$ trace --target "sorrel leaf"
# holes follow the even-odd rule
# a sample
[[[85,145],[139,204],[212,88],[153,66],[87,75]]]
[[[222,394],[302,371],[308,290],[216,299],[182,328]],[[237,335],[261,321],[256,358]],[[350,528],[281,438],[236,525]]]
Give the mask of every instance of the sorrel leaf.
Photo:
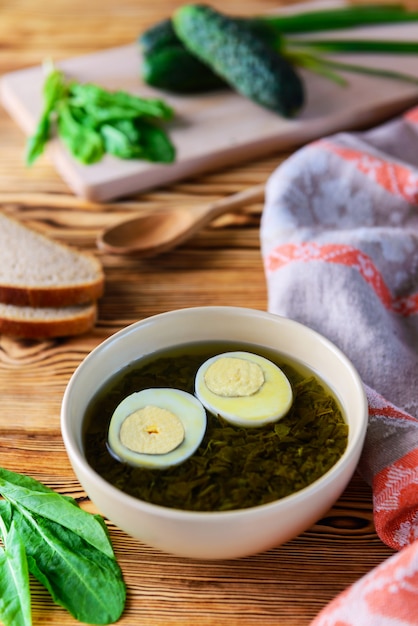
[[[171,120],[174,116],[174,110],[163,101],[159,99],[154,99],[150,98],[146,99],[138,97],[123,91],[110,92],[94,84],[81,84],[74,82],[70,85],[70,93],[72,97],[72,104],[84,108],[91,117],[96,119],[98,123],[114,120],[120,120],[136,118],[146,116],[166,120]]]
[[[120,569],[116,561],[85,542],[79,535],[47,518],[36,516],[23,507],[18,505],[14,513],[22,539],[26,547],[29,570],[47,589],[56,603],[64,607],[79,621],[92,624],[110,624],[118,620],[123,610],[126,596],[126,590]]]
[[[39,121],[34,133],[27,141],[26,152],[26,163],[30,165],[42,154],[47,143],[50,137],[50,132],[51,122],[50,117],[58,101],[63,97],[65,90],[65,86],[62,73],[56,70],[51,70],[48,75],[43,86],[43,99],[44,97],[43,107]]]
[[[172,162],[175,158],[175,149],[168,135],[162,128],[158,128],[158,135],[150,147],[147,135],[135,132],[126,137],[126,123],[135,123],[139,120],[148,123],[152,120],[157,120],[162,123],[172,119],[175,111],[161,99],[143,98],[123,91],[111,92],[94,84],[82,84],[75,81],[69,81],[61,71],[51,67],[45,81],[43,92],[44,99],[42,111],[33,135],[27,140],[26,153],[26,163],[31,166],[42,153],[51,136],[51,120],[55,121],[55,127],[58,135],[74,158],[87,166],[100,161],[106,152],[125,159],[139,159],[153,161]],[[164,143],[159,136],[163,135]]]
[[[13,504],[25,507],[29,511],[58,523],[79,535],[87,542],[108,556],[113,558],[113,549],[104,523],[101,517],[97,515],[92,515],[80,508],[74,499],[62,496],[33,478],[4,469],[0,467],[0,493]]]
[[[55,602],[65,608],[77,619],[85,623],[96,624],[110,624],[118,620],[123,611],[126,598],[126,589],[121,570],[114,556],[113,550],[104,521],[99,515],[92,515],[80,509],[74,499],[57,493],[35,479],[0,468],[0,493],[5,499],[0,501],[0,533],[5,548],[0,550],[0,618],[5,626],[32,626],[29,578],[29,571],[46,587]]]
[[[0,549],[0,619],[4,626],[32,626],[31,609],[31,603],[27,559],[24,544],[16,528],[16,524],[12,518],[12,512],[11,505],[6,501],[0,501],[0,529],[4,547]]]

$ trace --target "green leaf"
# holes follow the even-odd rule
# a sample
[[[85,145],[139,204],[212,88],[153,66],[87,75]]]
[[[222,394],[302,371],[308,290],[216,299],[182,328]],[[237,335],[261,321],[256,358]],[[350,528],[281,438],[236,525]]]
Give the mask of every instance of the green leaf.
[[[27,141],[26,152],[26,164],[33,164],[43,151],[52,134],[52,123],[56,118],[58,135],[71,153],[77,160],[86,165],[92,164],[101,160],[108,145],[111,153],[122,158],[143,158],[151,160],[147,155],[143,156],[143,150],[139,143],[139,135],[134,123],[139,118],[144,118],[165,121],[174,118],[174,110],[162,100],[149,98],[142,98],[124,91],[110,92],[95,84],[82,84],[76,81],[67,81],[61,71],[53,69],[48,75],[43,87],[44,105],[35,132]],[[101,127],[109,124],[113,127],[101,133]],[[171,143],[166,137],[165,144]]]
[[[17,530],[15,522],[12,518],[11,505],[5,501],[0,502],[0,528],[4,549],[0,547],[0,619],[5,626],[32,626],[30,589],[29,582],[28,566],[24,543]]]
[[[175,160],[176,152],[173,144],[168,136],[163,129],[144,120],[137,120],[137,126],[141,133],[141,146],[144,148],[143,157],[150,161],[166,163],[171,163]]]
[[[127,120],[123,120],[124,124],[115,122],[114,124],[105,124],[101,127],[100,131],[102,135],[105,146],[106,152],[123,159],[143,158],[143,150],[140,145],[140,135],[132,122],[128,128]]]
[[[32,165],[36,160],[44,151],[46,145],[50,137],[51,119],[51,115],[56,109],[57,104],[64,95],[66,90],[64,78],[62,72],[54,69],[48,74],[43,87],[43,107],[40,118],[33,135],[28,138],[26,145],[26,154],[25,159],[27,165]]]
[[[11,505],[9,501],[2,499],[4,500],[0,500],[0,538],[4,540],[4,531],[7,532],[10,527],[12,519],[12,509]]]
[[[88,113],[96,118],[98,122],[102,122],[110,120],[132,118],[142,116],[147,116],[165,120],[169,120],[173,118],[174,113],[172,108],[159,99],[146,99],[121,91],[110,92],[94,84],[85,84],[73,83],[70,90],[73,104],[84,108]]]
[[[112,126],[117,129],[125,135],[131,144],[139,144],[141,140],[141,134],[134,120],[128,119],[115,120],[112,124]]]
[[[28,138],[26,145],[26,150],[25,161],[27,165],[32,165],[44,151],[46,145],[50,137],[50,125],[49,114],[43,114],[37,126],[33,135]]]
[[[123,611],[126,598],[126,590],[121,571],[115,559],[106,555],[81,539],[79,535],[59,524],[43,517],[33,515],[25,508],[17,505],[14,515],[18,523],[20,534],[26,547],[29,570],[47,589],[56,603],[64,607],[79,621],[91,624],[111,624],[118,620]]]
[[[145,160],[156,162],[170,163],[174,161],[175,157],[175,149],[173,145],[165,131],[159,127],[143,119],[129,123],[125,120],[111,124],[104,124],[100,129],[107,152],[120,158],[129,159],[139,158]]]
[[[0,493],[16,506],[22,506],[33,513],[58,523],[79,535],[87,542],[111,558],[114,553],[104,522],[100,516],[90,514],[79,507],[74,499],[62,496],[33,478],[4,469],[0,467]]]
[[[58,125],[59,135],[73,156],[83,164],[92,164],[100,161],[104,154],[104,147],[102,139],[99,133],[93,129],[80,123],[74,115],[72,110],[67,102],[61,102],[58,113]]]

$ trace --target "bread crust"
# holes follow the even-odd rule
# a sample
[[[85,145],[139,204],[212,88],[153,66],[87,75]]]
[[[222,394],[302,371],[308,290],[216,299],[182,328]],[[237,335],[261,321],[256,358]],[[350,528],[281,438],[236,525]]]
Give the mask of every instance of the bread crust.
[[[104,293],[105,279],[102,264],[92,253],[80,251],[65,244],[59,243],[10,217],[0,213],[0,333],[18,338],[39,339],[77,335],[87,332],[95,325],[97,318],[97,301]]]
[[[101,262],[91,253],[78,250],[64,243],[60,243],[30,227],[7,215],[0,213],[0,227],[3,231],[2,241],[5,248],[0,250],[0,262],[3,270],[0,277],[0,303],[22,306],[43,307],[62,307],[82,304],[95,301],[104,294],[104,272]],[[50,280],[44,281],[42,274],[35,279],[29,279],[31,272],[31,256],[27,254],[27,250],[33,244],[36,251],[46,249],[45,258],[51,255],[50,266],[45,265],[45,273],[47,277],[50,269],[54,267],[54,258],[59,256],[70,264],[75,260],[82,262],[84,271],[88,267],[88,273],[83,280],[65,275],[60,278],[59,269],[55,269],[57,276],[54,284]],[[12,266],[22,264],[16,277],[12,272],[7,276],[8,263]],[[21,278],[25,275],[26,265],[28,274],[27,281]]]
[[[63,307],[76,305],[94,301],[98,299],[103,295],[104,289],[104,277],[102,276],[95,281],[78,285],[46,287],[21,287],[10,285],[0,284],[0,302],[17,306],[48,307]]]
[[[97,318],[97,308],[96,304],[92,304],[73,316],[54,319],[20,319],[9,317],[0,317],[0,333],[19,339],[35,339],[37,340],[76,335],[82,334],[92,329],[96,322]]]

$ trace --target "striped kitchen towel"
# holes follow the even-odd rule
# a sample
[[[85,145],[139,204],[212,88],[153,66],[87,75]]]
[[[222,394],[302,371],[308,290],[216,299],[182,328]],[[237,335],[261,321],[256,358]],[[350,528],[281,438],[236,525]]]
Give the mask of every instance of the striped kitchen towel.
[[[381,539],[398,552],[335,600],[317,617],[312,626],[396,626],[418,623],[418,107],[370,131],[339,133],[314,142],[300,149],[276,169],[268,180],[260,234],[268,291],[269,311],[295,319],[322,333],[342,349],[355,365],[365,384],[369,405],[369,426],[358,470],[372,486],[375,527]]]

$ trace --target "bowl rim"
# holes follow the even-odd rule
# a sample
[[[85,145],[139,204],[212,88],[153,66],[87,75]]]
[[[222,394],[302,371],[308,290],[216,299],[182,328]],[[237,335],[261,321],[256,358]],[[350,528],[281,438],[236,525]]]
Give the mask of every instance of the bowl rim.
[[[353,454],[359,456],[364,443],[368,420],[368,403],[364,385],[356,368],[341,349],[319,332],[298,321],[274,313],[245,307],[225,306],[199,306],[172,310],[147,317],[132,323],[114,333],[99,344],[81,361],[68,381],[62,400],[60,420],[61,432],[67,454],[76,474],[88,472],[102,493],[105,489],[115,498],[139,512],[162,515],[167,519],[188,521],[209,516],[213,520],[221,522],[227,518],[238,518],[242,516],[258,515],[263,511],[274,511],[303,501],[307,495],[313,495],[323,489],[345,470],[346,466],[351,463]],[[200,511],[177,509],[148,502],[130,495],[115,487],[107,481],[89,465],[73,436],[68,417],[69,413],[68,408],[73,390],[85,367],[112,344],[120,338],[135,332],[137,328],[157,323],[159,319],[187,314],[216,313],[214,312],[255,317],[271,320],[278,318],[283,322],[303,329],[303,332],[308,333],[315,337],[339,358],[345,366],[359,395],[359,399],[362,410],[362,419],[353,438],[348,444],[343,454],[328,471],[312,483],[301,489],[278,500],[246,508],[223,511]]]

